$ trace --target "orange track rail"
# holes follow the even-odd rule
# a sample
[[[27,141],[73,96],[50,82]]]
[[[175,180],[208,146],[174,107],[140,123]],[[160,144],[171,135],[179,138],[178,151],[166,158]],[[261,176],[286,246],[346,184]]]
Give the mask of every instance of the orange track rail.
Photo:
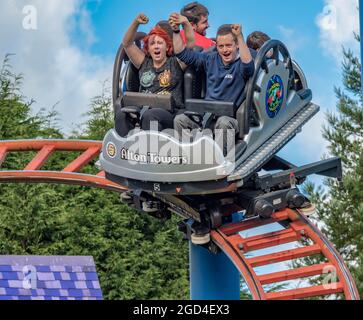
[[[117,184],[106,179],[103,171],[95,175],[84,174],[79,172],[83,168],[99,155],[102,147],[102,141],[64,140],[22,140],[20,141],[0,141],[0,165],[4,162],[8,153],[21,151],[26,152],[33,151],[37,151],[36,156],[28,163],[24,169],[8,171],[4,170],[0,171],[0,182],[22,182],[29,183],[33,182],[42,183],[73,184],[107,189],[113,191],[122,192],[126,189]],[[75,159],[61,171],[45,171],[40,169],[52,154],[57,151],[78,151],[82,152],[80,156]]]
[[[347,300],[359,300],[359,294],[349,271],[339,254],[332,245],[311,222],[307,217],[297,211],[286,209],[279,212],[274,213],[271,219],[265,220],[256,219],[227,225],[211,232],[212,239],[231,260],[239,270],[247,284],[254,299],[262,300],[301,299],[340,293],[344,295]],[[258,275],[254,268],[269,265],[280,262],[291,262],[295,259],[312,256],[318,254],[322,255],[328,262],[266,274]],[[322,284],[275,292],[266,292],[263,286],[266,285],[285,281],[301,279],[319,275],[329,276],[328,281]],[[287,227],[280,231],[261,234],[256,236],[246,237],[241,236],[240,232],[252,229],[260,226],[283,221]],[[253,257],[248,257],[248,253],[255,250],[269,248],[297,241],[300,245],[291,249]],[[306,245],[307,241],[302,242],[303,239],[310,239],[313,244]]]
[[[212,241],[231,259],[240,272],[251,292],[253,298],[258,300],[295,299],[323,296],[338,293],[344,294],[345,298],[350,300],[359,299],[358,292],[349,271],[339,254],[332,245],[310,221],[302,214],[297,211],[287,209],[276,213],[269,219],[265,220],[255,219],[227,225],[211,232]],[[117,192],[124,192],[124,188],[106,179],[103,171],[94,175],[79,173],[82,169],[98,156],[102,147],[102,142],[98,141],[66,140],[23,140],[21,141],[0,141],[0,166],[5,160],[8,153],[22,151],[26,152],[37,151],[36,155],[23,169],[8,171],[4,169],[0,170],[0,183],[12,182],[73,184],[106,189]],[[275,292],[265,292],[264,285],[290,280],[324,274],[331,271],[335,272],[338,280],[332,283]],[[261,275],[257,275],[253,268],[310,256],[315,254],[321,254],[326,258],[326,262],[320,264]],[[58,151],[78,151],[82,153],[61,171],[46,171],[40,170],[52,154]],[[269,248],[283,244],[302,240],[303,239],[310,239],[314,244],[250,258],[245,255],[254,250]],[[284,221],[288,226],[283,230],[245,238],[241,236],[239,232],[280,221]]]

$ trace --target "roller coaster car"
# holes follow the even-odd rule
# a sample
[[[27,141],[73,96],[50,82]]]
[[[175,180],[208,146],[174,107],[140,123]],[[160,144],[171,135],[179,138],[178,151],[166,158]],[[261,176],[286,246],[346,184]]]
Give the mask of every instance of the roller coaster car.
[[[137,70],[129,63],[123,63],[127,57],[121,45],[115,61],[113,85],[113,101],[115,110],[120,107],[136,123],[136,128],[126,137],[120,137],[113,128],[105,135],[100,161],[107,178],[128,188],[132,199],[138,208],[145,211],[161,213],[167,211],[175,212],[186,218],[191,218],[198,224],[212,228],[219,227],[231,212],[243,211],[248,215],[259,215],[267,218],[276,210],[288,207],[304,207],[309,202],[299,191],[296,186],[304,181],[307,175],[315,173],[332,177],[341,177],[341,160],[336,158],[315,163],[299,168],[275,155],[285,145],[301,130],[302,126],[318,112],[319,107],[312,102],[312,93],[308,86],[304,75],[298,64],[292,60],[288,51],[284,44],[277,40],[270,40],[260,49],[255,60],[255,72],[248,82],[241,98],[242,103],[237,107],[228,102],[203,100],[205,82],[202,75],[189,68],[185,71],[184,86],[184,96],[187,115],[199,121],[202,129],[208,126],[215,117],[224,115],[237,118],[240,128],[235,147],[226,155],[222,145],[212,135],[196,134],[193,141],[185,142],[169,131],[160,132],[156,130],[144,131],[137,129],[137,123],[140,115],[148,108],[158,107],[173,111],[169,96],[138,93],[139,86]],[[267,174],[259,175],[264,170]]]

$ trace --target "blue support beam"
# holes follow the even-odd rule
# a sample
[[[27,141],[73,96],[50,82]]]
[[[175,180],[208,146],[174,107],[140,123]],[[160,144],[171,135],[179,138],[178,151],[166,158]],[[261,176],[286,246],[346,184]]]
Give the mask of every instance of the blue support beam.
[[[222,252],[215,254],[210,252],[202,246],[195,245],[189,242],[190,286],[190,296],[192,300],[240,300],[240,273],[229,258]],[[245,217],[239,213],[234,213],[232,216],[232,222],[242,221]]]
[[[195,245],[190,242],[189,254],[190,258],[190,296],[192,300],[240,300],[240,274],[233,264],[224,253],[214,254],[201,246]]]

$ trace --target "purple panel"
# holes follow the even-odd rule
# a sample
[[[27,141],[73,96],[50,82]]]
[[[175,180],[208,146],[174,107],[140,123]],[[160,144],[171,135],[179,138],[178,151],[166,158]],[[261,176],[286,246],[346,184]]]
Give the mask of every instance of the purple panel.
[[[9,284],[7,280],[0,280],[0,287],[3,288],[8,288],[9,286]]]
[[[90,290],[91,296],[98,297],[102,297],[102,292],[101,290],[91,289]]]
[[[86,278],[86,274],[84,273],[76,273],[77,280],[82,281],[89,280],[91,280]]]
[[[61,281],[61,288],[64,289],[74,289],[75,287],[75,282],[73,281]]]
[[[82,290],[76,289],[69,289],[68,291],[70,296],[75,297],[83,297],[83,293]]]
[[[65,297],[69,296],[68,290],[65,290],[61,289],[59,290],[60,294],[61,297]]]
[[[0,296],[0,300],[19,300],[19,297],[15,296]]]
[[[61,273],[59,272],[53,272],[53,273],[55,280],[59,281],[63,280],[61,276]]]
[[[36,288],[46,288],[46,281],[39,281],[38,279]]]
[[[19,294],[19,290],[15,288],[5,288],[6,292],[7,295],[14,296],[18,296]]]
[[[59,281],[46,281],[45,284],[45,288],[52,289],[60,289],[61,287],[61,282]]]
[[[49,266],[37,266],[35,267],[37,272],[47,273],[51,272],[51,270]]]
[[[85,281],[76,281],[77,282],[74,282],[76,290],[77,289],[87,289],[87,285]]]
[[[86,280],[94,281],[98,281],[98,277],[96,273],[87,273],[85,274],[86,276]]]
[[[59,289],[44,289],[44,292],[46,296],[60,296],[60,292]]]
[[[0,272],[9,272],[14,271],[11,266],[7,265],[0,265]]]
[[[45,296],[37,296],[35,297],[33,296],[29,298],[32,300],[45,300],[44,297]]]
[[[93,266],[86,266],[82,267],[82,272],[96,272],[96,268]]]
[[[9,287],[16,288],[22,288],[24,287],[23,282],[22,280],[9,280],[8,283],[9,283]]]
[[[66,269],[65,266],[50,266],[50,271],[55,272],[65,272]]]
[[[79,279],[77,278],[77,274],[75,273],[70,273],[70,277],[72,281],[82,280],[84,279]]]
[[[28,265],[39,266],[45,265],[43,266],[94,266],[94,259],[90,256],[15,256],[11,255],[9,256],[0,256],[0,265],[12,265],[10,266],[19,265],[24,266]]]
[[[82,296],[87,297],[88,297],[92,296],[91,291],[89,289],[86,289],[82,290]]]
[[[72,272],[80,273],[84,272],[83,271],[81,266],[72,266]]]
[[[33,290],[36,291],[31,295],[38,296],[44,296],[45,294],[45,293],[44,289],[35,289],[37,290]]]
[[[25,276],[23,272],[22,271],[20,272],[16,272],[17,276],[18,281],[19,280],[23,280]]]
[[[19,296],[29,296],[34,295],[33,292],[34,291],[36,290],[31,290],[20,288],[19,291]]]
[[[23,272],[24,265],[13,265],[12,267],[12,271],[19,272]]]
[[[96,289],[100,289],[100,285],[98,281],[92,281],[93,288]]]
[[[17,272],[2,272],[3,279],[12,280],[17,280],[19,279],[18,274]]]
[[[60,272],[61,278],[61,280],[71,280],[71,277],[69,273],[62,272],[61,274]]]
[[[94,299],[96,297],[102,298],[102,294],[99,283],[94,262],[92,257],[62,256],[0,256],[0,299],[10,299],[19,296],[23,299],[52,299],[60,297],[69,299],[70,297],[80,299],[85,297]],[[25,289],[23,285],[23,280],[25,276],[23,272],[24,266],[34,266],[37,272],[37,278],[36,289]]]
[[[37,275],[38,279],[42,281],[54,281],[55,279],[54,275],[51,273],[46,273],[38,272]]]
[[[72,273],[72,267],[70,266],[66,266],[66,268],[65,272],[70,273]]]

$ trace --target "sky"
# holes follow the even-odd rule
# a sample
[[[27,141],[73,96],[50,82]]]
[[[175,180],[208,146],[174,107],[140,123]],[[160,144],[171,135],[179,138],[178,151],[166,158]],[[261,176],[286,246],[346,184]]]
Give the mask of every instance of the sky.
[[[24,73],[24,93],[29,99],[33,98],[37,102],[32,106],[35,113],[41,108],[49,109],[54,108],[61,114],[59,123],[64,133],[68,133],[86,119],[84,115],[88,110],[91,98],[101,93],[103,86],[111,87],[113,61],[116,51],[127,28],[138,13],[143,12],[150,17],[150,23],[139,30],[147,32],[157,21],[164,19],[191,1],[186,0],[172,1],[160,0],[156,2],[143,0],[132,1],[92,0],[1,0],[0,9],[0,57],[2,58],[8,53],[13,53],[11,63],[15,71]],[[200,0],[202,4],[206,5],[210,11],[208,36],[214,37],[218,26],[225,23],[241,23],[245,37],[252,31],[261,30],[286,44],[292,56],[304,70],[309,85],[313,92],[313,101],[321,107],[321,112],[305,126],[302,132],[281,151],[280,155],[299,165],[319,160],[326,151],[327,142],[321,137],[321,128],[325,120],[325,111],[335,111],[336,100],[333,89],[341,84],[341,75],[342,45],[358,52],[358,45],[353,37],[353,31],[359,31],[358,10],[358,0],[310,0],[300,1],[278,0],[240,1]]]

